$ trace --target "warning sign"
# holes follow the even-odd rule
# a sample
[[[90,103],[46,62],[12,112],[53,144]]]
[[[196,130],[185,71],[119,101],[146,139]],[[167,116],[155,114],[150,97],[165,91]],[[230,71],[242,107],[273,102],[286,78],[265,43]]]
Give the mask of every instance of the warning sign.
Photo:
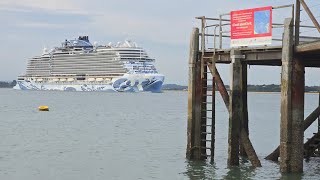
[[[272,8],[273,7],[269,6],[265,7],[250,9],[235,11],[231,11],[231,47],[240,46],[263,45],[272,44]]]

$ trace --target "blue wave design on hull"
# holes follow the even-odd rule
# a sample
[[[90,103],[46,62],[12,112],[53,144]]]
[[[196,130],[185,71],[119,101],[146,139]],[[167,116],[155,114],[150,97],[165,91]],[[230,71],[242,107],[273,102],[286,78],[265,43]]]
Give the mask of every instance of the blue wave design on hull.
[[[89,84],[74,85],[62,84],[58,85],[37,83],[32,81],[18,81],[17,84],[14,89],[27,90],[47,90],[70,91],[106,91],[111,92],[109,91],[124,92],[136,92],[143,91],[154,92],[156,93],[161,92],[163,81],[163,80],[158,78],[152,77],[151,79],[147,78],[141,80],[123,77],[118,79],[112,83],[103,85]]]
[[[155,93],[160,93],[162,90],[162,86],[163,82],[158,80],[155,81],[144,87],[143,88],[144,91],[147,91]]]

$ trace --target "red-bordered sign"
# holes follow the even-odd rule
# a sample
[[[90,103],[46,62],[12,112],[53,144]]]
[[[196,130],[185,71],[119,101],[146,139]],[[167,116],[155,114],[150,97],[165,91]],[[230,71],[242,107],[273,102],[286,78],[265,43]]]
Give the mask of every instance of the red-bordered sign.
[[[235,11],[231,11],[231,47],[238,46],[262,45],[271,44],[272,40],[272,6],[267,6],[269,7],[265,7],[250,9]]]

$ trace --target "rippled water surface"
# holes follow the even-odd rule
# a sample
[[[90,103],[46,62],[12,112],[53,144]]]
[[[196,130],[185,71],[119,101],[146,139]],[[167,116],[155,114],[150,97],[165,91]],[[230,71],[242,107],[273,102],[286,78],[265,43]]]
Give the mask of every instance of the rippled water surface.
[[[240,168],[227,168],[227,112],[219,95],[217,102],[217,119],[216,152],[215,163],[205,162],[190,162],[185,159],[187,116],[187,92],[166,92],[157,94],[147,93],[114,93],[80,92],[16,91],[9,89],[0,89],[0,180],[7,180],[90,180],[98,180],[161,179],[165,180],[172,179],[320,179],[320,159],[312,159],[304,165],[305,173],[301,175],[292,175],[282,176],[279,172],[279,165],[262,159],[279,144],[279,127],[280,97],[279,93],[271,94],[249,93],[249,104],[250,138],[262,163],[262,168],[253,169],[249,163],[241,162]],[[318,105],[318,94],[306,94],[306,116]],[[39,112],[36,108],[40,105],[47,105],[51,108],[49,112]],[[317,131],[314,124],[313,127],[305,133],[305,138],[311,137],[312,133]]]

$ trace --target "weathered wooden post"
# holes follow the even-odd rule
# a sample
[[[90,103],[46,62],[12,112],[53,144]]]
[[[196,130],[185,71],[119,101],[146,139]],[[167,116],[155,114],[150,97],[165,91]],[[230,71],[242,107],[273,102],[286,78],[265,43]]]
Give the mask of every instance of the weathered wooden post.
[[[300,60],[293,56],[293,18],[287,18],[284,24],[285,26],[283,39],[282,60],[281,92],[281,108],[280,139],[280,171],[283,173],[288,173],[292,172],[297,173],[303,172],[303,138],[304,128],[303,124],[304,116],[304,66]]]
[[[249,137],[249,127],[248,122],[249,124],[248,117],[248,110],[247,93],[247,64],[242,63],[242,81],[241,85],[242,93],[242,103],[243,101],[242,116],[243,116],[242,119],[241,126],[242,128],[246,133]],[[243,143],[240,143],[240,156],[245,157],[247,157],[247,154],[243,145]]]
[[[241,52],[233,49],[230,53],[231,59],[232,60],[231,67],[231,74],[230,93],[229,116],[229,122],[228,145],[228,165],[232,166],[237,165],[239,165],[239,150],[240,130],[241,122],[243,117],[242,114],[243,109],[242,94],[242,73],[241,56]]]
[[[187,140],[187,151],[186,155],[188,159],[193,159],[197,160],[201,159],[201,148],[200,150],[201,144],[201,98],[200,93],[201,95],[201,67],[198,55],[199,49],[199,29],[194,27],[191,36],[190,44],[189,63],[189,69],[188,102],[188,117]]]
[[[318,118],[318,125],[317,123],[318,129],[318,134],[320,131],[320,116],[318,116],[317,120]],[[320,108],[320,91],[319,93],[319,99],[318,104]],[[320,150],[319,148],[318,152]]]

